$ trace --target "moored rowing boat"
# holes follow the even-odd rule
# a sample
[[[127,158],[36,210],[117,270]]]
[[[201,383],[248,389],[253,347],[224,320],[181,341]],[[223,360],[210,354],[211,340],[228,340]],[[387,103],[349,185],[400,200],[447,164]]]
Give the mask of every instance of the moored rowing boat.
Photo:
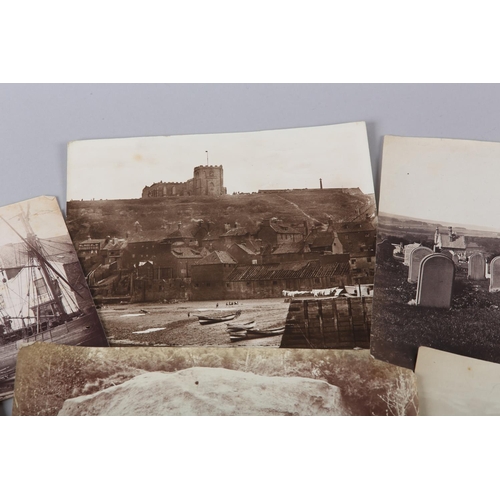
[[[285,326],[281,326],[281,327],[265,329],[255,329],[255,328],[244,331],[230,332],[230,341],[234,342],[242,340],[257,338],[270,337],[284,334]]]
[[[221,322],[230,321],[234,319],[240,315],[242,311],[236,311],[229,314],[218,314],[208,315],[194,314],[192,315],[198,317],[199,323],[203,325]]]
[[[228,330],[229,331],[233,332],[250,330],[254,328],[256,324],[255,320],[254,320],[243,323],[229,323],[226,325]]]

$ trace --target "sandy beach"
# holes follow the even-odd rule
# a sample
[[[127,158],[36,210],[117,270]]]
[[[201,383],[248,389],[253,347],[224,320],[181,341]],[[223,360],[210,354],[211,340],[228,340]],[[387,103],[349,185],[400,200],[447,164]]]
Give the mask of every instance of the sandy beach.
[[[289,304],[281,298],[238,301],[238,305],[227,305],[219,300],[218,307],[216,301],[182,302],[171,304],[149,303],[130,304],[124,305],[120,304],[103,306],[98,312],[111,345],[118,346],[136,345],[147,346],[222,346],[226,347],[249,346],[269,346],[278,347],[281,341],[281,336],[244,340],[232,343],[227,332],[226,323],[219,323],[200,325],[195,314],[204,314],[241,311],[241,315],[234,321],[239,323],[255,320],[257,328],[270,328],[285,325]]]

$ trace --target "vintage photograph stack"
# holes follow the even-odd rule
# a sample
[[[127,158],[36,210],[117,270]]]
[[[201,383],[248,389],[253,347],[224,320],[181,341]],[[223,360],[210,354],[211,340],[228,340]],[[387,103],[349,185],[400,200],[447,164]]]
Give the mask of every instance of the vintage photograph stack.
[[[384,137],[379,201],[375,195],[366,124],[357,122],[336,125],[248,132],[71,141],[67,150],[67,202],[65,220],[55,197],[42,196],[3,207],[0,212],[0,400],[13,397],[13,415],[365,415],[386,416],[499,414],[500,400],[496,379],[500,366],[500,342],[496,335],[500,322],[500,226],[496,219],[496,178],[500,157],[500,143],[447,139],[429,139],[388,136]]]

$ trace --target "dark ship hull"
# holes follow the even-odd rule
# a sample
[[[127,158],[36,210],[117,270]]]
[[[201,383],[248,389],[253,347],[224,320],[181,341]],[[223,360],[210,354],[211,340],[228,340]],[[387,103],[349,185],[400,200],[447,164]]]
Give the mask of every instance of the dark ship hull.
[[[25,329],[12,332],[7,336],[12,340],[6,341],[5,337],[0,345],[0,401],[12,393],[14,385],[15,369],[17,355],[20,348],[24,345],[35,342],[51,342],[61,344],[88,346],[94,346],[99,347],[108,345],[102,334],[102,327],[95,309],[88,313],[76,316],[67,322],[40,332],[30,334],[29,330]]]

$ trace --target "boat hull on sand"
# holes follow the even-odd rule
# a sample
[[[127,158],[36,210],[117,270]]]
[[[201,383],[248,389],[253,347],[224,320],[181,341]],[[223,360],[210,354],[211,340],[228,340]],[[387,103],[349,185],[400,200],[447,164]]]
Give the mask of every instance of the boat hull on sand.
[[[242,340],[246,340],[256,338],[272,337],[284,334],[285,326],[269,329],[264,330],[254,329],[238,332],[230,332],[230,338],[231,342],[234,342]]]

